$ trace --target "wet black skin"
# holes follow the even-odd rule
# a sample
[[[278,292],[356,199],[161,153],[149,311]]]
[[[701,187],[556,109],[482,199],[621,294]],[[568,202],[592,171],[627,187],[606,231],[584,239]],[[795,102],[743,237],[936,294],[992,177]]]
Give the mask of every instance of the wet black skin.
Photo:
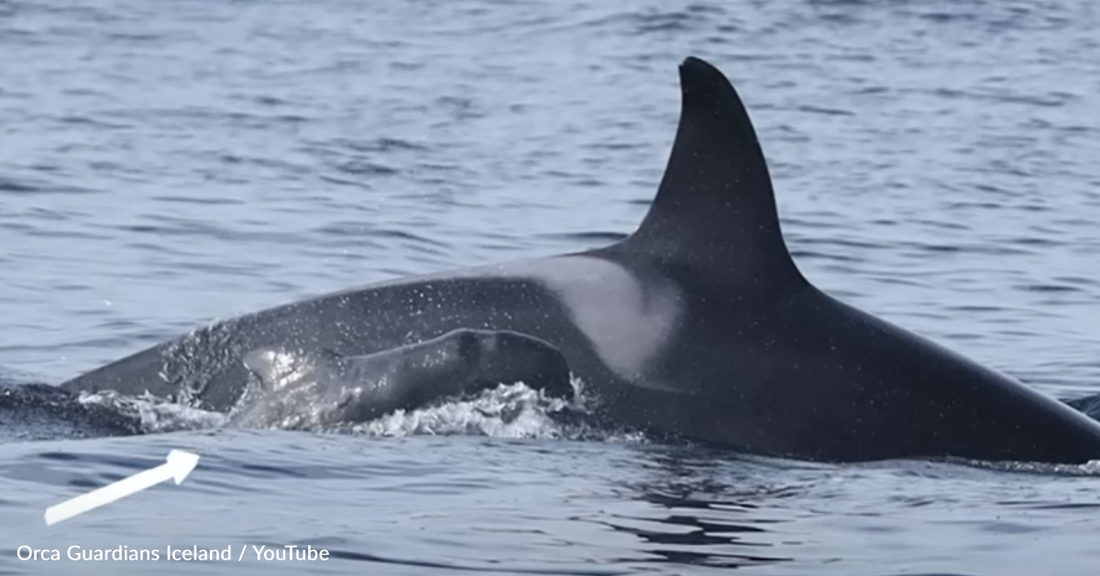
[[[750,452],[822,461],[858,461],[914,457],[1076,463],[1100,458],[1100,424],[1018,382],[893,325],[841,303],[812,286],[797,269],[783,242],[770,178],[760,146],[741,100],[721,71],[691,57],[681,65],[682,105],[680,124],[664,178],[648,215],[635,233],[620,243],[588,252],[414,277],[345,291],[244,316],[136,354],[63,384],[69,390],[115,389],[124,393],[152,392],[223,412],[234,405],[248,377],[241,357],[258,348],[277,347],[355,355],[384,351],[463,329],[514,331],[541,339],[559,350],[607,419],[654,433],[714,443]]]
[[[572,399],[574,395],[568,366],[560,351],[544,341],[517,332],[462,329],[435,338],[360,356],[345,356],[326,350],[319,353],[303,354],[282,349],[257,349],[244,356],[243,363],[255,378],[252,386],[233,410],[233,422],[238,425],[307,428],[343,423],[366,422],[399,410],[416,410],[447,399],[468,398],[506,383],[522,382],[550,397]]]

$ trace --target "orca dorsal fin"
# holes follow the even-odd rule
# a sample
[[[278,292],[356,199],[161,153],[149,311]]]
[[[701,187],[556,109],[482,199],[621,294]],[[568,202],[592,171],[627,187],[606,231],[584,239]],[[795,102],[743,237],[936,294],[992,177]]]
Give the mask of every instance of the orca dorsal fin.
[[[627,251],[648,253],[662,259],[685,261],[739,281],[773,284],[801,278],[783,240],[769,172],[754,129],[742,101],[729,81],[717,68],[699,58],[689,57],[679,67],[682,97],[681,115],[675,141],[659,189],[647,215],[636,232],[623,243]]]

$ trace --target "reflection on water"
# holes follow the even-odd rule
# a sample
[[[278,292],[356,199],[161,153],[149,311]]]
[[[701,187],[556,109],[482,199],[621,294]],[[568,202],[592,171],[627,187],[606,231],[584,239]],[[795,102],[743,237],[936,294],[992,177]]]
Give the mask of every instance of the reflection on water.
[[[784,500],[807,492],[814,482],[797,477],[799,467],[785,461],[780,468],[775,461],[740,457],[721,451],[663,448],[650,453],[646,467],[651,477],[643,481],[625,483],[622,496],[647,505],[643,513],[612,513],[594,520],[616,531],[634,535],[639,539],[639,551],[646,555],[641,558],[622,558],[622,562],[668,563],[726,568],[764,565],[792,561],[792,548],[800,544],[799,539],[783,533],[781,526],[799,518],[800,512],[782,505]],[[806,469],[815,471],[819,479],[821,467],[807,464]]]
[[[641,550],[652,556],[641,560],[648,562],[684,564],[729,568],[786,561],[792,558],[778,555],[771,551],[772,544],[754,537],[767,533],[766,529],[751,523],[768,523],[766,519],[747,517],[744,524],[734,523],[721,519],[704,519],[705,511],[697,514],[674,513],[693,508],[702,510],[755,512],[752,506],[733,503],[711,502],[647,493],[640,498],[671,511],[665,517],[644,518],[617,516],[602,523],[613,529],[637,536],[643,544]],[[635,523],[653,525],[648,528],[638,527]],[[624,558],[621,562],[638,561]]]

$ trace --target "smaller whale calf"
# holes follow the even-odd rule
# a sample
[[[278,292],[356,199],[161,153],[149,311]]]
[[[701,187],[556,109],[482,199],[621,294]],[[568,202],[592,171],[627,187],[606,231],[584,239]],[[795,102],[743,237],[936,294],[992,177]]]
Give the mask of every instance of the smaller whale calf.
[[[559,350],[542,340],[515,332],[461,329],[421,342],[360,356],[344,356],[329,350],[305,353],[280,349],[256,349],[244,355],[243,363],[255,378],[232,412],[230,421],[238,425],[301,428],[366,422],[395,411],[423,408],[440,401],[467,398],[503,384],[522,383],[551,397],[572,399],[574,394],[568,366]]]

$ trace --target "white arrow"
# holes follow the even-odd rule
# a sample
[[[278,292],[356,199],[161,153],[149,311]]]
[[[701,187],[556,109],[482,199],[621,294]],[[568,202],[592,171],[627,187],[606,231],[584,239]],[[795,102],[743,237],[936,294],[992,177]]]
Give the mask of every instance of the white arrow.
[[[89,511],[146,489],[173,478],[178,486],[197,465],[199,458],[198,454],[172,449],[168,455],[166,463],[115,482],[48,508],[45,513],[46,524],[51,525]]]

